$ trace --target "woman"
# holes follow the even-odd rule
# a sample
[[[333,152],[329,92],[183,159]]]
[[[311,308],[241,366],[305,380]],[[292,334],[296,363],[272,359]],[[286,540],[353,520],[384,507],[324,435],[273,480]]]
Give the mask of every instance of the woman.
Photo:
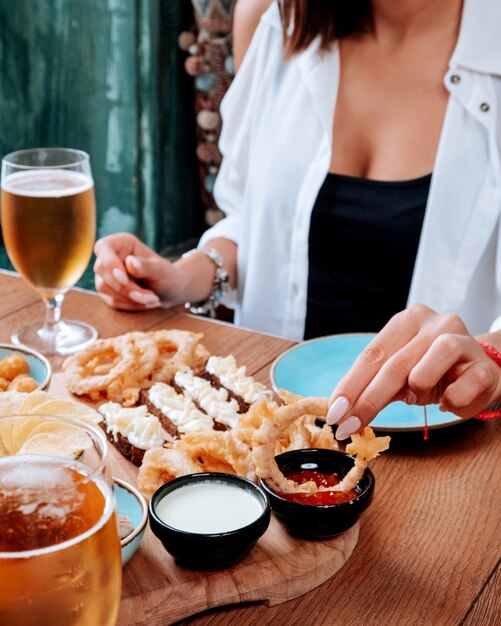
[[[501,61],[495,53],[501,8],[488,0],[434,0],[376,0],[353,3],[293,0],[272,3],[262,18],[245,58],[223,105],[222,165],[214,194],[226,217],[203,235],[198,252],[170,265],[130,236],[117,235],[97,243],[96,287],[113,307],[133,309],[201,300],[225,290],[225,266],[236,301],[236,323],[294,339],[338,332],[380,330],[396,312],[417,301],[441,312],[452,311],[461,316],[471,333],[485,332],[501,311],[501,278],[496,276],[496,259],[501,256],[500,225],[501,196],[500,139],[496,112],[501,103]]]

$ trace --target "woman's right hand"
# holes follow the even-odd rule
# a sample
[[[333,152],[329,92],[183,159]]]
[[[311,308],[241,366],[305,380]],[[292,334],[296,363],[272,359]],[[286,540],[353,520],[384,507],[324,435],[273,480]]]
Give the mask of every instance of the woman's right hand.
[[[111,307],[124,310],[139,311],[162,306],[174,306],[184,301],[182,297],[184,281],[183,272],[176,266],[144,244],[136,237],[128,233],[117,233],[98,240],[94,248],[96,259],[94,266],[96,289],[107,304]]]

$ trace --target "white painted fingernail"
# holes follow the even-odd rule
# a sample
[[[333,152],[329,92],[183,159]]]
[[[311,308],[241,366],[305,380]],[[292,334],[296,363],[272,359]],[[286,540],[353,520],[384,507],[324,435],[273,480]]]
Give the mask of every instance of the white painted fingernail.
[[[347,439],[351,435],[358,432],[361,428],[362,424],[360,419],[354,416],[350,416],[350,417],[340,424],[336,432],[335,436],[337,440],[342,440]]]
[[[100,294],[100,296],[105,303],[110,307],[113,307],[113,299],[109,296],[104,294]]]
[[[143,266],[142,262],[140,260],[133,256],[129,256],[128,255],[127,260],[134,269],[138,271],[141,271]]]
[[[127,285],[129,281],[128,277],[127,276],[121,269],[117,268],[113,268],[112,270],[112,274],[115,279],[121,284],[123,285]]]
[[[141,292],[135,291],[129,291],[129,297],[134,301],[143,304],[147,304],[158,305],[160,304],[160,300],[157,295],[153,294],[146,294]]]
[[[349,407],[349,403],[348,399],[343,396],[339,396],[330,407],[327,414],[326,421],[328,425],[332,425],[337,423],[346,413]]]

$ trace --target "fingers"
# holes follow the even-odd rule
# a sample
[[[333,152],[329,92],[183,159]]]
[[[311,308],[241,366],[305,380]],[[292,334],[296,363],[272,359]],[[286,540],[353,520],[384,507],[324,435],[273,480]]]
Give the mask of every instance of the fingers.
[[[440,399],[440,409],[444,411],[450,411],[461,417],[465,418],[474,416],[484,409],[491,402],[494,397],[499,378],[499,373],[495,364],[488,362],[475,361],[469,365],[455,381],[447,387]]]
[[[157,294],[134,280],[134,270],[137,278],[147,275],[148,268],[146,267],[144,272],[137,272],[138,266],[143,269],[144,263],[136,259],[135,254],[140,254],[156,258],[156,253],[142,243],[135,237],[127,233],[121,233],[98,240],[95,245],[96,261],[94,265],[96,290],[102,295],[105,302],[115,308],[130,310],[138,310],[160,306],[160,300]],[[132,275],[129,268],[133,269]],[[125,260],[129,260],[127,266]]]
[[[156,291],[164,287],[167,279],[167,288],[170,288],[171,265],[168,260],[154,252],[150,251],[149,255],[145,256],[133,255],[128,255],[124,261],[126,270],[129,276],[135,278],[143,285],[150,286]]]
[[[356,360],[353,366],[336,387],[330,399],[331,403],[327,418],[327,424],[340,424],[335,437],[343,439],[357,431],[352,428],[365,426],[388,404],[397,399],[412,403],[424,404],[439,401],[443,391],[454,378],[453,369],[458,367],[458,363],[477,358],[482,351],[468,333],[462,321],[455,315],[441,315],[422,305],[412,307],[394,316]],[[443,378],[447,375],[451,377],[449,381]]]
[[[330,402],[332,402],[327,418],[327,424],[335,424],[347,413],[348,409],[354,405],[357,400],[391,356],[398,352],[402,347],[409,343],[418,332],[420,323],[419,319],[427,314],[430,310],[426,307],[416,306],[394,316],[376,337],[361,353],[345,376],[341,379],[331,395]]]
[[[461,363],[466,363],[484,359],[484,352],[469,335],[462,335],[450,333],[446,333],[439,336],[434,340],[429,348],[409,374],[408,381],[409,387],[419,396],[438,386],[448,383],[443,380],[447,373],[451,371],[454,366],[459,367]]]
[[[408,380],[409,374],[426,351],[427,345],[417,336],[410,341],[407,345],[388,358],[350,407],[349,414],[357,417],[360,423],[359,428],[367,425],[386,406],[391,402],[404,390],[408,401],[412,400],[414,389],[409,389]],[[338,439],[351,434],[347,421],[343,420],[336,435]],[[332,413],[330,416],[328,423],[332,420]]]
[[[96,274],[95,279],[95,283],[96,289],[108,306],[119,309],[126,310],[142,310],[152,308],[160,307],[160,301],[157,295],[153,292],[136,287],[133,287],[134,283],[130,281],[131,290],[125,292],[114,290],[110,285],[106,284],[104,280],[100,275]]]

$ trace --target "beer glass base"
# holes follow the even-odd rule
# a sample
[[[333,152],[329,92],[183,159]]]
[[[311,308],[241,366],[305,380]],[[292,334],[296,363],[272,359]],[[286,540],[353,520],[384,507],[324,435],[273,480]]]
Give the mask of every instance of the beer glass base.
[[[44,326],[39,323],[34,323],[23,327],[12,334],[11,340],[16,345],[31,348],[45,355],[65,355],[73,353],[85,348],[94,342],[98,336],[98,331],[91,325],[81,321],[71,320],[61,320],[57,325],[57,330],[48,331]]]

